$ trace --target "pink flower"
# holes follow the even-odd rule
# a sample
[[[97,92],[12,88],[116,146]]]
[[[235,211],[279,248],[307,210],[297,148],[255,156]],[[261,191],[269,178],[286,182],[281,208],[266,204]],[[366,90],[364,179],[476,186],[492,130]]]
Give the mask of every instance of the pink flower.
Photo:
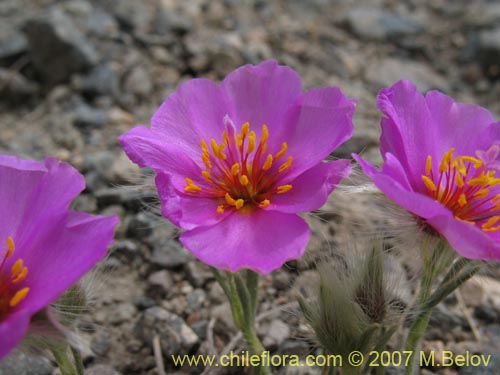
[[[383,89],[378,96],[378,106],[385,116],[382,120],[381,152],[385,162],[380,172],[357,155],[353,155],[378,188],[399,205],[416,215],[426,224],[445,237],[454,249],[463,256],[472,259],[500,259],[500,126],[486,109],[470,104],[455,103],[451,98],[437,91],[432,91],[423,96],[410,81],[400,81],[388,89]]]
[[[248,268],[261,273],[267,273],[279,267],[286,261],[300,257],[304,251],[310,236],[308,225],[297,214],[320,208],[336,185],[350,170],[348,161],[322,162],[335,148],[351,136],[353,129],[352,118],[355,107],[354,101],[346,98],[338,88],[329,87],[301,92],[301,81],[296,71],[269,60],[256,66],[244,66],[231,73],[219,85],[207,79],[194,79],[185,83],[161,105],[153,117],[151,128],[139,126],[119,138],[128,157],[141,167],[148,166],[155,170],[157,187],[162,203],[162,214],[185,231],[179,239],[198,258],[209,265],[234,272],[241,268]]]
[[[85,186],[83,176],[69,165],[50,158],[42,162],[23,160],[10,156],[0,155],[0,239],[0,359],[17,346],[28,330],[31,317],[53,301],[72,285],[98,261],[106,255],[106,249],[113,239],[113,231],[117,221],[116,217],[92,216],[84,213],[67,210],[71,201]]]

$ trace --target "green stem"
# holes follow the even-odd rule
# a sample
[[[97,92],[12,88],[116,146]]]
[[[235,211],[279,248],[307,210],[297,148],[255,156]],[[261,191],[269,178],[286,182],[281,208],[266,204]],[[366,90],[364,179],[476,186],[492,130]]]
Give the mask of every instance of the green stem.
[[[439,259],[439,249],[436,249],[428,262],[424,262],[424,274],[422,278],[418,305],[419,311],[418,315],[411,325],[406,344],[406,350],[413,352],[413,357],[406,369],[406,375],[412,375],[418,357],[417,352],[418,347],[428,325],[432,309],[449,295],[456,289],[468,280],[481,269],[481,264],[473,263],[468,259],[462,258],[456,261],[451,267],[435,291],[431,294],[432,283],[441,269],[439,265],[443,259]]]
[[[260,355],[265,350],[258,337],[255,330],[255,320],[257,304],[258,280],[258,275],[249,270],[245,282],[240,275],[227,272],[225,280],[218,271],[214,269],[214,274],[217,280],[221,285],[229,300],[235,325],[241,331],[249,350],[250,354]],[[262,365],[257,370],[259,375],[271,375],[270,369]]]
[[[436,273],[437,265],[439,262],[440,249],[436,248],[431,254],[429,258],[424,258],[423,273],[420,286],[418,305],[419,313],[416,318],[411,324],[407,338],[405,350],[412,352],[413,357],[406,368],[405,375],[413,375],[415,366],[417,359],[416,353],[422,338],[428,325],[432,308],[425,305],[431,293],[432,286]],[[423,251],[424,255],[425,257],[425,251]]]
[[[429,298],[426,302],[426,308],[432,309],[434,307],[459,287],[472,277],[482,268],[480,264],[472,267],[468,271],[464,272],[460,275],[457,275],[455,279],[452,279],[447,282],[442,282],[436,290]]]
[[[75,366],[76,361],[77,363],[77,358],[74,357],[74,352],[73,354],[74,360],[75,358],[75,363],[71,360],[69,355],[68,346],[64,344],[53,344],[50,349],[53,354],[62,375],[83,375],[83,364],[81,364],[81,358],[79,355],[80,363]],[[81,365],[82,372],[80,372],[80,367]]]
[[[83,360],[80,351],[72,346],[71,347],[71,351],[73,355],[74,360],[77,374],[80,375],[84,375],[84,371]]]

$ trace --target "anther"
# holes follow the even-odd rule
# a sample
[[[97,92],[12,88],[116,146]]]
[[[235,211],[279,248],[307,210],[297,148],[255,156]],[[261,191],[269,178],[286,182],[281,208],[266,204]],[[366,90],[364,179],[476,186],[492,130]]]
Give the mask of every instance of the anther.
[[[247,152],[249,154],[253,152],[255,148],[256,142],[256,135],[254,131],[251,131],[248,137],[248,141]]]
[[[463,192],[459,197],[458,202],[460,206],[461,207],[465,206],[467,203],[467,199],[465,194]]]
[[[426,165],[426,175],[429,175],[431,173],[432,165],[432,156],[430,155],[427,156]]]
[[[270,204],[270,200],[268,199],[266,199],[264,200],[259,203],[259,207],[261,208],[265,208],[269,206]]]
[[[198,186],[189,178],[185,178],[185,179],[187,186],[185,187],[185,191],[189,192],[194,193],[198,192],[202,190],[202,188]]]
[[[239,180],[241,185],[244,186],[248,185],[249,181],[248,177],[245,175],[241,175],[243,176],[240,176]]]
[[[273,156],[270,154],[269,153],[264,164],[262,168],[265,171],[269,170],[271,168],[273,160]]]
[[[6,258],[7,258],[11,257],[15,249],[15,245],[13,240],[12,237],[9,236],[6,241],[7,243],[7,251]]]
[[[281,173],[285,171],[290,168],[291,165],[293,160],[292,156],[289,156],[286,162],[280,166],[278,171]]]
[[[24,300],[30,289],[31,288],[26,287],[16,292],[16,294],[10,299],[9,304],[10,307],[14,307],[19,304],[22,300]]]
[[[292,185],[288,184],[286,185],[282,185],[277,187],[277,194],[282,194],[287,192],[291,190],[292,189]]]
[[[201,172],[203,176],[207,182],[211,182],[213,181],[211,176],[210,172],[206,171],[203,171]]]
[[[480,227],[484,230],[492,229],[491,228],[500,220],[500,216],[493,216],[485,223]]]
[[[231,168],[231,172],[233,176],[235,176],[239,173],[240,169],[240,164],[238,163],[234,163]]]
[[[287,149],[287,143],[285,142],[283,142],[280,151],[275,155],[275,159],[277,160],[283,156],[286,153]]]
[[[264,123],[262,126],[262,132],[260,140],[260,144],[263,145],[265,144],[269,136],[269,132],[267,127]]]
[[[435,184],[430,178],[426,176],[422,176],[422,179],[424,183],[429,190],[433,191],[433,192],[437,190],[437,188]]]
[[[219,214],[223,214],[225,210],[224,209],[224,205],[218,205],[217,208],[217,213]]]

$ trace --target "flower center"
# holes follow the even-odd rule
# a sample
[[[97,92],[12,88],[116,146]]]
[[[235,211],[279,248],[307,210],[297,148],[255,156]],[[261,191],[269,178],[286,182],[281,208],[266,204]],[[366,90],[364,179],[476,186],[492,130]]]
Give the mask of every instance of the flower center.
[[[454,157],[454,147],[445,153],[437,171],[433,166],[432,156],[427,156],[425,175],[422,175],[422,179],[427,189],[427,194],[451,210],[456,218],[478,226],[485,232],[500,231],[500,189],[496,188],[500,183],[500,178],[495,177],[497,171],[491,168],[489,162],[472,156],[462,156]],[[477,152],[477,155],[484,155],[484,152]]]
[[[28,269],[23,264],[23,260],[19,259],[12,265],[9,273],[4,274],[3,269],[7,259],[9,259],[13,254],[15,249],[14,240],[9,236],[6,241],[7,245],[7,251],[0,262],[0,320],[12,308],[18,305],[27,295],[30,289],[29,287],[20,288],[15,285],[25,279],[28,273]]]
[[[244,212],[249,212],[256,208],[264,208],[270,205],[272,194],[284,194],[292,189],[292,184],[280,184],[292,164],[292,156],[285,157],[287,150],[287,143],[283,142],[280,151],[274,154],[266,153],[269,134],[267,126],[262,124],[261,138],[257,141],[255,132],[250,130],[250,124],[246,122],[239,133],[235,133],[233,126],[228,126],[222,135],[223,142],[219,145],[215,139],[211,139],[210,148],[205,140],[201,139],[202,161],[206,168],[201,173],[202,181],[197,185],[192,179],[186,178],[186,192],[219,200],[217,212],[221,214],[227,209],[232,209]]]

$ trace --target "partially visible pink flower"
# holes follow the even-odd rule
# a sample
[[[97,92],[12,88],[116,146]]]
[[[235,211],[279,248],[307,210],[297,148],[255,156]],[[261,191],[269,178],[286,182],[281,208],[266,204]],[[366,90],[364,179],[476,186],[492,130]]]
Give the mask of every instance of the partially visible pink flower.
[[[149,166],[156,171],[156,183],[162,203],[162,214],[185,231],[179,239],[198,258],[209,265],[234,272],[241,268],[248,268],[261,273],[267,273],[279,267],[286,261],[300,257],[304,251],[310,236],[308,225],[296,214],[320,208],[340,179],[350,173],[349,161],[341,160],[326,163],[322,162],[335,148],[350,137],[353,131],[352,118],[356,102],[345,97],[338,88],[328,87],[301,92],[301,79],[294,70],[268,60],[256,66],[244,66],[231,73],[219,85],[207,79],[193,79],[183,84],[174,94],[170,95],[153,116],[151,128],[139,126],[119,138],[127,155],[141,167]]]
[[[11,156],[0,155],[0,353],[0,359],[17,346],[28,330],[31,317],[58,297],[88,271],[92,266],[106,255],[106,249],[112,240],[117,218],[97,216],[68,210],[71,200],[85,188],[84,177],[68,164],[49,158],[42,162],[24,160]]]
[[[414,84],[408,81],[400,81],[390,88],[381,90],[378,96],[378,106],[384,115],[382,122],[381,151],[384,163],[380,172],[357,155],[353,155],[378,188],[398,204],[422,219],[425,223],[441,234],[462,256],[473,259],[500,259],[500,123],[496,122],[489,111],[476,105],[456,103],[449,97],[437,91],[431,91],[424,96],[418,92]]]

